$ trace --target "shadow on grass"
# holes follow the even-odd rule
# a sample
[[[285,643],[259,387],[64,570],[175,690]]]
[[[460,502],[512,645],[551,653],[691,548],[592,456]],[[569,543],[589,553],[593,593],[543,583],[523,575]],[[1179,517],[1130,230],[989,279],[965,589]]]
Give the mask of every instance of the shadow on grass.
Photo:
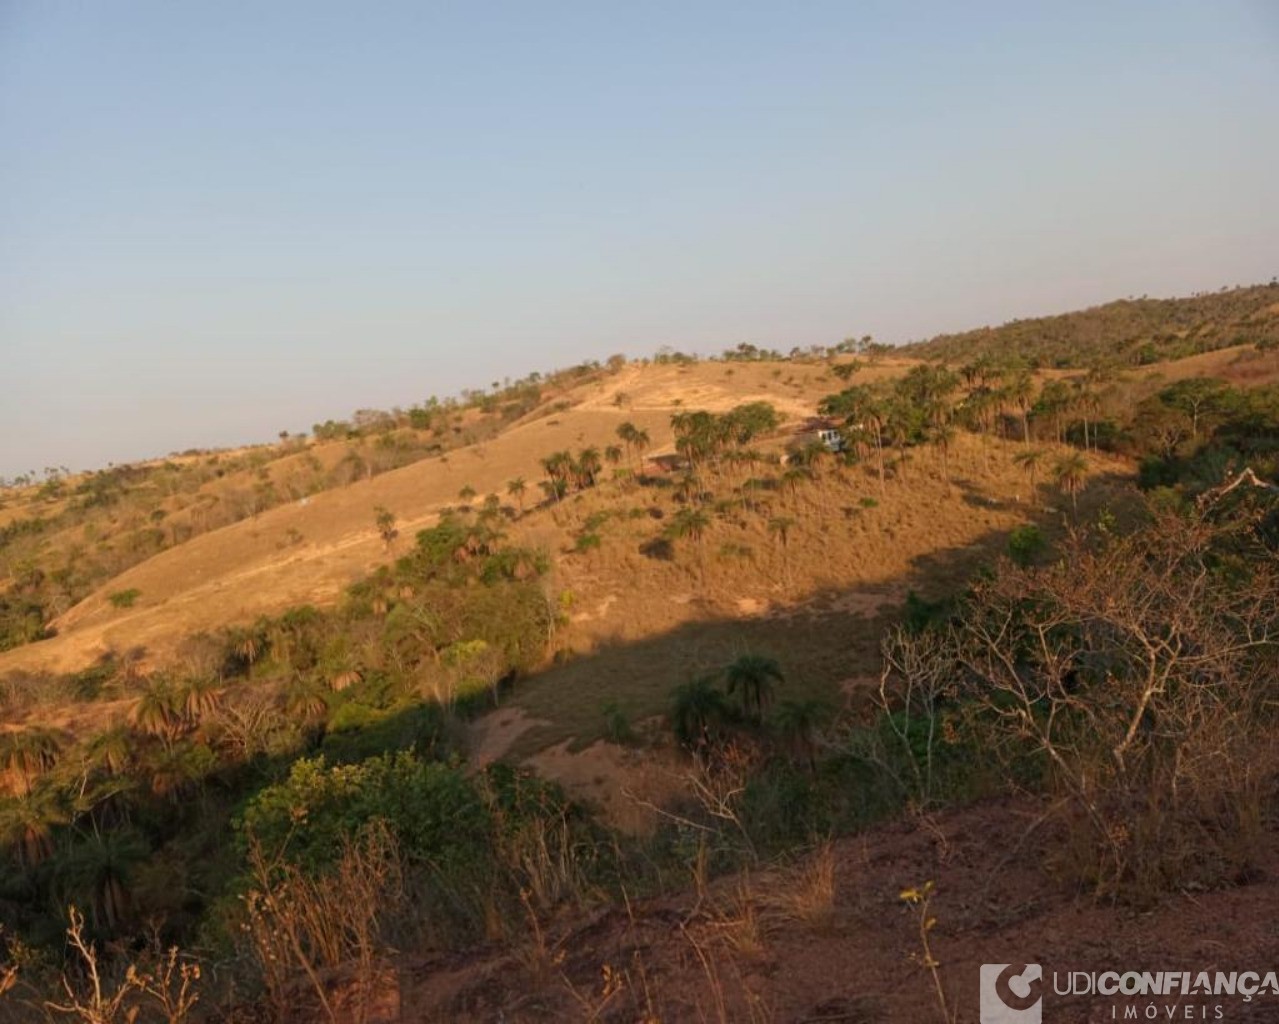
[[[901,620],[903,599],[910,592],[933,601],[959,594],[976,571],[1006,554],[1011,528],[989,531],[970,544],[931,551],[913,558],[908,571],[899,578],[872,585],[818,589],[785,610],[757,616],[728,616],[714,613],[644,639],[599,643],[595,648],[519,681],[504,699],[544,722],[522,733],[506,753],[509,758],[520,759],[568,739],[576,751],[605,735],[605,704],[613,704],[634,723],[665,712],[672,689],[690,679],[721,669],[745,652],[764,654],[779,660],[787,679],[777,690],[778,700],[816,698],[834,707],[857,706],[878,679],[880,638],[888,627]],[[1114,504],[1130,481],[1113,474],[1094,477],[1078,495],[1078,514],[1062,504],[1055,490],[1042,485],[1039,504],[996,502],[994,507],[1020,509],[1048,540],[1048,552],[1073,522],[1088,523]],[[990,500],[959,478],[954,482],[967,499],[991,508]]]

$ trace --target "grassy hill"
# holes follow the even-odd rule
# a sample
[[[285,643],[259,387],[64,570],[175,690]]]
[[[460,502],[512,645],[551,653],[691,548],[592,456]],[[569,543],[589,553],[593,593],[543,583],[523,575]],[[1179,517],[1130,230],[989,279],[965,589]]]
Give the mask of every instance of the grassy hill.
[[[125,994],[156,1013],[184,978],[144,936],[186,946],[194,963],[232,965],[199,989],[224,1019],[801,1019],[924,1020],[939,988],[896,975],[920,935],[938,881],[946,992],[971,1004],[969,965],[1049,928],[1054,955],[1079,961],[1095,932],[1182,891],[1176,913],[1233,913],[1235,885],[1272,904],[1279,889],[1255,881],[1273,860],[1276,589],[1279,354],[1262,339],[1141,366],[1032,369],[975,348],[941,358],[836,349],[592,364],[455,402],[319,425],[315,437],[228,453],[200,453],[6,489],[0,516],[1,599],[13,631],[0,659],[0,949],[49,951],[0,962],[0,996],[79,987],[87,953],[60,960],[66,926],[95,941],[124,985],[126,957],[165,982]],[[810,975],[819,959],[875,976],[876,1000]],[[1106,348],[1129,351],[1102,310],[1077,314]],[[1255,289],[1195,301],[1252,308]],[[842,451],[819,442],[816,427],[842,430]],[[1266,935],[1250,930],[1247,950],[1269,956]],[[1020,836],[994,854],[985,834]],[[1171,940],[1150,954],[1189,955]],[[1017,895],[991,895],[995,875]]]
[[[1019,360],[1035,368],[1085,368],[1100,365],[1123,367],[1147,365],[1240,345],[1279,346],[1279,284],[1271,284],[1224,290],[1185,298],[1153,299],[1124,299],[1083,310],[1052,316],[1014,320],[999,326],[941,335],[906,348],[904,353],[922,358],[966,363],[983,356]]]

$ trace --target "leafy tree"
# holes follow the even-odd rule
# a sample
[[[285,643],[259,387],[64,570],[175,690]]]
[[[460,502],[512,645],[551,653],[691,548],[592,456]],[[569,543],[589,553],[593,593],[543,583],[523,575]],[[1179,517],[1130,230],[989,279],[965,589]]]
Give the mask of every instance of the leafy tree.
[[[867,437],[873,444],[876,454],[879,481],[881,492],[885,490],[885,468],[883,450],[883,436],[885,420],[887,416],[886,406],[881,395],[864,385],[858,385],[822,399],[818,409],[825,415],[841,418],[845,426],[851,428],[849,432],[856,438]]]
[[[294,762],[286,780],[261,790],[246,808],[237,826],[243,840],[259,842],[267,862],[286,855],[292,863],[311,871],[333,864],[341,854],[345,838],[364,824],[380,817],[391,827],[408,862],[431,866],[446,876],[488,861],[491,839],[489,819],[478,790],[462,771],[444,764],[424,761],[408,753],[380,755],[351,765],[328,765],[323,757]],[[299,809],[305,814],[306,829],[297,829]]]
[[[1020,566],[1027,566],[1033,563],[1047,547],[1047,543],[1040,530],[1035,524],[1024,524],[1015,528],[1010,532],[1008,540],[1008,550],[1010,558]]]
[[[781,423],[780,418],[773,404],[763,401],[756,401],[736,406],[722,417],[723,426],[732,442],[739,446],[747,445],[755,438],[775,431]]]
[[[1159,392],[1158,399],[1164,405],[1180,411],[1191,420],[1191,441],[1198,441],[1201,419],[1221,410],[1230,389],[1222,381],[1211,378],[1189,378],[1177,382]]]
[[[384,543],[384,547],[388,550],[398,535],[398,530],[396,526],[396,515],[384,506],[377,506],[375,510],[375,524],[379,534]]]

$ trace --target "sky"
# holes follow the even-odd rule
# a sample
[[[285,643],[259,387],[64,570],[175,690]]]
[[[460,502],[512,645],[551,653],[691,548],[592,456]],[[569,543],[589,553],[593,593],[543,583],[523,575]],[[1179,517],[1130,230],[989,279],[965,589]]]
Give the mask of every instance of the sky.
[[[744,342],[785,349],[869,334],[891,343],[1136,295],[1172,295],[1269,280],[1279,271],[1279,2],[1266,0],[1032,3],[872,2],[425,2],[0,0],[0,476],[61,464],[78,470],[190,448],[264,441],[364,407],[388,408],[619,352],[716,351]]]

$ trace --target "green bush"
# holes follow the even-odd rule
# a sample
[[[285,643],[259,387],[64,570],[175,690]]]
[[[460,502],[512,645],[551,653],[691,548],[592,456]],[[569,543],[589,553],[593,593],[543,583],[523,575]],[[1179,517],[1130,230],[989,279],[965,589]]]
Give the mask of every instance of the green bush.
[[[610,701],[605,703],[602,710],[605,718],[605,735],[608,740],[619,745],[626,745],[632,743],[637,739],[628,715],[624,712],[616,701]]]
[[[1047,548],[1047,543],[1040,529],[1032,524],[1026,524],[1012,529],[1008,539],[1008,549],[1009,557],[1020,566],[1030,565],[1042,555]]]
[[[458,768],[422,760],[403,752],[345,765],[329,765],[323,757],[296,761],[284,782],[263,789],[250,802],[238,823],[242,841],[257,840],[268,863],[280,857],[311,871],[334,864],[341,853],[343,840],[371,820],[381,818],[390,825],[407,860],[444,870],[486,860],[488,821],[483,802],[473,784]]]
[[[108,600],[112,606],[119,609],[132,607],[142,592],[137,588],[130,588],[114,592],[108,595]]]

